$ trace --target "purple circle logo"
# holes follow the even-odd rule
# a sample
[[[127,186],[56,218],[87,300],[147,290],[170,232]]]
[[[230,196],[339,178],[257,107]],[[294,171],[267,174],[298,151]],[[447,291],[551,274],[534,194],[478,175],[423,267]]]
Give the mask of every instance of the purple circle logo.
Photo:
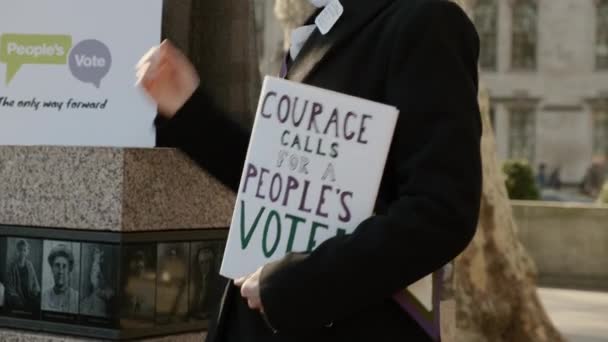
[[[107,74],[111,68],[112,60],[111,54],[109,48],[103,43],[97,40],[91,39],[82,41],[73,47],[69,56],[69,67],[72,74],[75,78],[85,83],[90,83],[99,88],[102,80]]]

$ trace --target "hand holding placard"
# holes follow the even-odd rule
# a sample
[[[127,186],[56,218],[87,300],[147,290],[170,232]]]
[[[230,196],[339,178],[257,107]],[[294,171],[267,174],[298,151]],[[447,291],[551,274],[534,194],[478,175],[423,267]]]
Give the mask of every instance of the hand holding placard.
[[[327,239],[352,233],[357,226],[372,214],[399,110],[394,107],[311,86],[271,77],[265,77],[252,134],[242,175],[220,274],[231,279],[246,277],[236,284],[243,283],[244,297],[256,304],[256,284],[254,274],[259,268],[292,252],[311,252]]]
[[[175,114],[193,94],[199,84],[199,77],[194,67],[187,57],[166,39],[160,46],[154,47],[145,55],[142,58],[136,66],[137,84],[142,86],[145,91],[158,105],[160,114],[165,117],[172,118]]]
[[[263,304],[261,301],[261,293],[259,283],[261,275],[262,267],[260,267],[257,271],[250,275],[239,278],[234,281],[235,285],[240,288],[241,296],[247,300],[249,308],[255,310],[264,311]]]

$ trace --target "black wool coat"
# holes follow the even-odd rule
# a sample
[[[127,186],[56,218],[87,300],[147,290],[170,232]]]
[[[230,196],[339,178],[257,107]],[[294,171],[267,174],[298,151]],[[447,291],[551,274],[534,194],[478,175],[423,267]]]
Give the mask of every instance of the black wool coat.
[[[322,341],[343,342],[362,341],[425,341],[430,340],[417,325],[391,298],[393,294],[452,260],[468,245],[475,232],[480,202],[481,182],[480,136],[481,124],[477,101],[479,40],[472,23],[458,6],[448,0],[342,0],[344,14],[329,33],[322,35],[316,30],[289,69],[288,79],[396,106],[400,112],[376,205],[376,214],[360,224],[352,235],[331,238],[309,254],[292,254],[263,268],[260,284],[265,316],[249,309],[234,286],[227,284],[216,324],[209,338],[211,342]],[[171,120],[158,123],[158,145],[179,147],[212,174],[236,191],[238,187],[250,134],[225,118],[201,92],[197,92]]]

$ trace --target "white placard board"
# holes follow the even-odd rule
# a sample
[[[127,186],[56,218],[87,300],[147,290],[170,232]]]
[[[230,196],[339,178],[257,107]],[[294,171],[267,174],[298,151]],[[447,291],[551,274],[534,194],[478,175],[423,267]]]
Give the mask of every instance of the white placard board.
[[[154,147],[155,134],[153,126],[156,107],[135,84],[135,65],[142,55],[160,41],[161,31],[162,0],[115,0],[93,1],[71,0],[3,0],[0,12],[0,145],[70,145],[91,146]]]
[[[375,202],[399,111],[394,107],[319,88],[266,76],[263,86],[236,203],[220,274],[230,278],[237,278],[251,273],[264,264],[278,259],[290,252],[310,251],[332,236],[352,233],[358,224],[372,215]]]

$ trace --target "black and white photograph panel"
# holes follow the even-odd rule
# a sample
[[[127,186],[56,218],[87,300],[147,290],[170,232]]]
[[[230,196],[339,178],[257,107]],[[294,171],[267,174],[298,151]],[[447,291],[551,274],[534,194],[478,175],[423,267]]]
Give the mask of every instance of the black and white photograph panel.
[[[2,313],[4,308],[5,294],[5,288],[3,282],[4,281],[0,281],[0,313]]]
[[[4,310],[5,298],[5,288],[4,283],[5,285],[6,263],[6,253],[0,252],[0,314],[2,314]],[[6,242],[7,244],[6,238],[0,236],[0,251],[5,251],[7,250]]]
[[[188,320],[188,291],[189,269],[190,247],[190,243],[162,243],[158,245],[158,268],[156,307],[156,322],[160,324],[166,324]]]
[[[41,310],[46,311],[74,314],[78,314],[79,308],[80,255],[80,243],[63,241],[45,240],[43,251],[42,297],[41,302]]]
[[[80,304],[80,314],[86,316],[105,318],[115,318],[117,313],[116,304],[118,281],[118,265],[119,259],[118,255],[119,251],[117,245],[86,243],[82,243],[81,271],[80,292],[81,297]]]
[[[217,271],[218,277],[221,266],[222,261],[226,246],[226,242],[225,240],[221,240],[219,241],[215,241],[214,243],[217,250],[218,251],[217,256],[215,260],[215,266]]]
[[[7,313],[19,315],[32,316],[27,318],[34,318],[40,309],[41,284],[42,240],[20,238],[12,237],[7,237],[6,242],[5,264],[3,281],[4,293],[4,304]]]
[[[190,261],[191,279],[189,288],[190,296],[190,318],[197,320],[204,320],[209,318],[212,304],[211,297],[214,292],[213,287],[217,285],[217,281],[219,277],[220,261],[222,257],[224,241],[201,241],[191,243],[191,257]]]
[[[136,245],[129,245],[124,248],[122,257],[121,274],[121,301],[120,308],[121,326],[127,328],[133,328],[144,327],[154,325],[155,311],[156,287],[156,265],[157,261],[155,244],[138,244]]]

